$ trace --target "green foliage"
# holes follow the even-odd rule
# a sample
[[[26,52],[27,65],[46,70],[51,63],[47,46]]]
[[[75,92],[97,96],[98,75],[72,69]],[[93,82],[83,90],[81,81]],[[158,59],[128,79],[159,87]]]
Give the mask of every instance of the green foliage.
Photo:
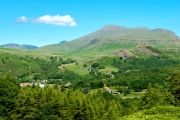
[[[121,71],[122,69],[124,73],[125,72],[128,70],[139,70],[151,68],[158,68],[166,66],[173,66],[178,65],[179,61],[171,59],[172,58],[162,59],[158,59],[158,57],[152,56],[150,58],[142,59],[137,58],[130,60],[126,61],[128,62],[123,62],[120,60],[114,60],[112,64],[114,66],[120,69]]]
[[[4,78],[0,78],[0,116],[3,118],[10,119],[10,115],[12,110],[14,109],[16,100],[17,98],[18,93],[19,89],[19,86],[16,81],[12,76],[11,73],[7,73],[7,74]]]
[[[165,99],[165,95],[162,87],[156,84],[155,85],[153,88],[150,84],[148,87],[148,88],[145,93],[143,97],[142,96],[142,101],[141,103],[142,109],[148,109],[152,107],[164,104]]]
[[[18,55],[14,55],[7,53],[1,53],[1,60],[2,58],[4,62],[1,62],[0,60],[1,74],[0,73],[1,77],[3,75],[8,71],[11,71],[14,76],[23,81],[27,79],[30,80],[32,80],[33,76],[36,75],[35,79],[39,79],[43,78],[48,75],[58,71],[57,65],[55,64],[53,64],[44,59],[35,58],[31,57],[28,56],[24,57]],[[39,75],[38,77],[36,76]]]
[[[127,62],[123,63],[122,63],[121,67],[122,66],[126,64],[127,64],[127,67],[125,67],[126,70],[121,71],[123,72],[112,72],[115,76],[115,78],[106,82],[107,85],[109,86],[113,86],[117,85],[122,86],[127,86],[131,89],[137,92],[141,92],[143,89],[147,89],[147,85],[148,86],[150,82],[153,87],[155,83],[158,83],[159,85],[166,86],[166,80],[168,77],[173,75],[173,71],[176,70],[180,70],[179,65],[177,65],[168,63],[167,66],[165,65],[161,67],[159,66],[152,68],[146,68],[146,69],[141,67],[134,68],[129,69],[128,65],[133,65]],[[139,65],[140,66],[140,63],[138,63]],[[177,64],[179,62],[175,63]]]
[[[94,68],[99,67],[99,63],[93,63],[91,67],[96,67]]]
[[[180,71],[177,71],[172,75],[173,76],[168,79],[168,83],[170,84],[170,89],[171,93],[175,96],[176,101],[176,105],[180,106]]]
[[[83,67],[87,67],[87,64],[83,64]]]
[[[16,102],[16,106],[11,115],[13,119],[51,119],[55,120],[60,119],[65,119],[69,120],[74,119],[79,120],[87,120],[108,119],[117,119],[121,114],[121,108],[118,101],[122,99],[118,98],[111,99],[107,99],[102,93],[92,94],[85,94],[80,90],[75,91],[71,90],[63,92],[60,92],[59,90],[52,88],[40,89],[42,88],[24,88],[20,90],[17,101]]]
[[[179,120],[180,118],[180,114],[179,116],[180,109],[179,107],[169,106],[156,106],[158,107],[154,107],[148,110],[146,110],[140,111],[131,115],[127,116],[124,117],[119,119],[120,120]]]
[[[67,58],[67,60],[62,60],[60,64],[66,64],[75,63],[77,61],[70,58]]]

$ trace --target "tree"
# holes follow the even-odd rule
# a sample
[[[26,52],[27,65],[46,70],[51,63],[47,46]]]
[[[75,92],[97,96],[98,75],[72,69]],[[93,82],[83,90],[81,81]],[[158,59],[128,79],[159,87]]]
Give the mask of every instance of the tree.
[[[176,105],[178,105],[179,107],[180,103],[180,71],[176,71],[176,73],[175,71],[172,77],[170,77],[170,79],[168,81],[170,85],[170,89],[171,93],[175,96],[176,101]]]
[[[117,111],[119,111],[116,103],[114,102],[116,101],[111,101],[110,105],[108,105],[108,107],[107,114],[106,112],[103,119],[106,120],[117,120],[119,115]]]
[[[33,119],[36,111],[35,102],[33,91],[35,91],[35,89],[25,88],[24,89],[20,89],[18,97],[16,101],[14,110],[12,111],[12,115],[11,115],[13,119]]]
[[[96,67],[94,68],[99,67],[99,63],[93,63],[91,67]]]
[[[83,67],[87,67],[87,64],[83,64]]]
[[[121,55],[120,60],[123,60],[123,57]]]
[[[80,99],[77,99],[76,102],[75,110],[74,117],[73,119],[78,120],[83,120],[84,116],[83,107],[81,102]]]
[[[151,85],[151,83],[148,87],[148,88],[145,93],[143,97],[142,98],[141,105],[143,110],[144,109],[148,109],[155,106],[160,105],[163,103],[164,103],[165,99],[164,91],[162,87],[157,84],[155,84],[154,89]]]
[[[13,77],[11,73],[7,73],[7,74],[4,78],[0,78],[0,115],[1,117],[5,117],[6,119],[10,119],[10,115],[12,110],[14,109],[15,105],[15,101],[16,101],[19,89],[19,86],[15,79]]]

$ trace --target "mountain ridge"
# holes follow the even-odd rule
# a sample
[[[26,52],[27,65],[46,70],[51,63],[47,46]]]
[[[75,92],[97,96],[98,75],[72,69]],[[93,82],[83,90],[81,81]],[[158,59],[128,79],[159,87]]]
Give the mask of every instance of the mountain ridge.
[[[0,47],[9,48],[15,48],[22,49],[33,50],[39,48],[37,46],[33,45],[29,45],[23,44],[23,45],[12,43],[7,43],[9,44],[0,45]]]
[[[116,51],[122,48],[127,48],[129,45],[129,48],[133,48],[137,46],[137,45],[144,44],[152,45],[163,47],[172,46],[179,47],[180,43],[179,42],[179,38],[173,31],[160,28],[152,29],[146,28],[148,27],[128,28],[116,25],[107,25],[96,31],[86,35],[77,39],[60,44],[55,44],[42,47],[41,47],[36,50],[46,50],[62,52],[67,53],[82,53],[85,51],[98,51],[104,52],[106,51],[111,52]],[[111,51],[107,51],[110,47]]]

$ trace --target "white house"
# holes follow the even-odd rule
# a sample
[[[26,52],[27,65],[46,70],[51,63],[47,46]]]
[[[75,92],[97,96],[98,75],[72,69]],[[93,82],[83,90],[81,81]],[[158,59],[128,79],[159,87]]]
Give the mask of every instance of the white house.
[[[44,83],[40,83],[39,86],[40,88],[44,88],[45,86],[45,84]]]
[[[106,91],[110,93],[113,91],[107,87],[104,87],[104,91]]]

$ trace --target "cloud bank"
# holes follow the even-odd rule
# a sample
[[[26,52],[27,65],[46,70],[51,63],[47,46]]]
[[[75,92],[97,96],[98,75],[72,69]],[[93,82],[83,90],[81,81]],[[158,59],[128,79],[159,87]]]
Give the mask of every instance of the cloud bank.
[[[40,24],[49,24],[61,26],[77,26],[77,25],[73,18],[69,15],[62,16],[58,15],[55,16],[45,15],[34,19],[27,18],[24,16],[20,17],[15,20],[15,23],[21,23],[30,22]]]

